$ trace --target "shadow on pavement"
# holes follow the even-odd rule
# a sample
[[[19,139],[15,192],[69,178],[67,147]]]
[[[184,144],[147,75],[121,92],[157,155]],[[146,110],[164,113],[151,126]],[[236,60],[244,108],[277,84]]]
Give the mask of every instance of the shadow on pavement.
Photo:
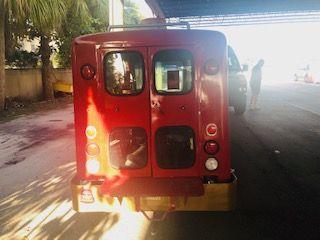
[[[119,218],[117,214],[98,213],[78,214],[71,209],[71,199],[69,185],[70,180],[75,170],[75,163],[69,163],[46,172],[41,178],[29,183],[25,184],[23,190],[19,190],[0,200],[0,239],[90,239],[96,239],[118,222]]]
[[[319,136],[307,130],[314,125],[319,126],[319,121],[315,121],[315,115],[307,119],[303,116],[298,122],[298,116],[290,116],[296,114],[291,108],[290,115],[282,110],[280,104],[279,109],[268,106],[255,113],[250,112],[241,117],[237,117],[231,113],[230,119],[231,125],[231,139],[232,163],[238,177],[237,210],[230,212],[178,212],[170,214],[167,220],[159,224],[157,235],[145,238],[145,240],[154,239],[154,240],[223,239],[260,239],[267,240],[300,239],[316,240],[320,239],[320,213],[319,204],[320,200],[319,191],[319,171],[317,157],[319,153],[318,140]],[[290,131],[286,130],[291,124],[293,129]],[[274,149],[280,149],[282,153],[276,153]]]

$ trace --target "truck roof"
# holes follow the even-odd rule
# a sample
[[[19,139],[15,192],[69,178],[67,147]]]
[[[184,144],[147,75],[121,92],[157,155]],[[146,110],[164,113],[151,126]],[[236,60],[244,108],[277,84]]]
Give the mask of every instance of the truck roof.
[[[208,30],[197,30],[155,29],[150,30],[137,30],[127,31],[109,32],[93,34],[86,35],[78,37],[74,40],[75,44],[93,44],[102,46],[111,47],[150,46],[173,45],[191,45],[205,42],[208,43],[221,42],[226,42],[225,36],[221,32]]]

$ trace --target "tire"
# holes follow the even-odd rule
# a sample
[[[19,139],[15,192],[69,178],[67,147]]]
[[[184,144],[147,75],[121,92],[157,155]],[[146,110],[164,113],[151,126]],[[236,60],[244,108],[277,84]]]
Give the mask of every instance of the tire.
[[[243,114],[246,110],[246,95],[242,95],[239,99],[234,105],[234,108],[235,114],[241,116],[239,115],[243,115]]]

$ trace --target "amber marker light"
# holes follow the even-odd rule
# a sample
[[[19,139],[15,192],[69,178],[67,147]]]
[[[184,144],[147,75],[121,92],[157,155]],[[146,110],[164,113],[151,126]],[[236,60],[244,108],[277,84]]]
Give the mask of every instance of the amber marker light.
[[[88,156],[95,157],[99,155],[100,151],[99,146],[95,143],[89,143],[86,148],[86,152]]]
[[[97,133],[97,131],[95,127],[93,126],[87,126],[85,133],[86,133],[87,138],[92,140],[93,139],[96,137]]]

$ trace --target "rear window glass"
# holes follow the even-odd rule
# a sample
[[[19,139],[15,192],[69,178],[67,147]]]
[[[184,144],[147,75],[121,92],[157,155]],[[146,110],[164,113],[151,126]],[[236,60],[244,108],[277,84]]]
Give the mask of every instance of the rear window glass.
[[[156,134],[156,152],[157,162],[160,167],[166,169],[173,169],[186,168],[190,167],[194,164],[195,160],[195,139],[193,130],[189,127],[185,126],[171,126],[159,128]]]
[[[106,55],[104,59],[105,79],[105,83],[107,91],[113,95],[136,95],[140,93],[143,89],[144,75],[144,67],[143,58],[141,54],[137,52],[111,52]]]
[[[109,142],[109,151],[110,155],[109,157],[111,166],[117,169],[126,168],[130,168],[132,169],[137,168],[141,168],[145,166],[147,162],[147,138],[145,130],[143,128],[135,127],[128,127],[126,128],[117,128],[112,131],[110,135]]]
[[[189,51],[185,50],[164,50],[157,53],[154,58],[155,85],[158,93],[163,94],[181,94],[189,92],[192,88],[193,80],[193,60],[192,55]]]

